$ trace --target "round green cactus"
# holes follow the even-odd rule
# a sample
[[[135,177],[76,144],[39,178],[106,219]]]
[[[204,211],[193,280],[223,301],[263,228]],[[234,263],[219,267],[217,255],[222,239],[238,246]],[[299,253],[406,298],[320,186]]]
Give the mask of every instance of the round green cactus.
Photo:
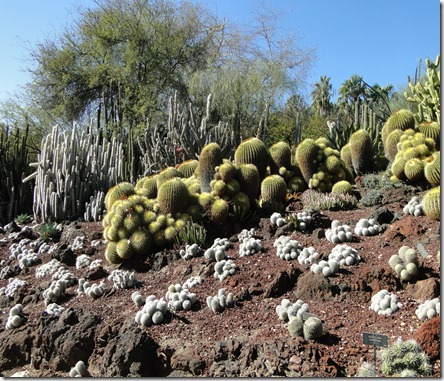
[[[401,157],[401,158],[395,160],[392,165],[391,168],[391,170],[394,176],[396,176],[397,179],[404,179],[405,177],[405,173],[404,169],[407,161]]]
[[[328,156],[325,161],[325,166],[328,172],[335,174],[336,173],[341,169],[341,162],[339,157],[332,155],[330,156]]]
[[[384,148],[385,155],[387,159],[391,162],[393,162],[397,152],[398,152],[397,143],[398,145],[401,135],[402,137],[403,131],[398,129],[397,129],[393,131],[387,136],[387,137],[385,141]]]
[[[219,224],[223,223],[228,219],[229,213],[229,204],[224,200],[219,198],[219,199],[214,200],[214,201],[211,207],[211,220],[216,223]]]
[[[131,259],[134,255],[134,250],[133,252],[132,247],[130,244],[130,240],[128,239],[122,239],[117,242],[116,249],[117,254],[122,260],[126,260]]]
[[[426,179],[432,186],[436,186],[440,184],[440,151],[436,151],[423,162],[425,162],[424,169],[424,174]]]
[[[183,178],[188,178],[192,176],[195,172],[197,169],[199,163],[198,160],[191,159],[183,162],[179,165],[177,169],[181,174]]]
[[[226,183],[226,194],[230,197],[232,197],[239,193],[241,189],[239,182],[235,179],[233,179]]]
[[[381,131],[381,135],[383,144],[384,146],[386,139],[391,132],[397,129],[404,131],[408,129],[414,129],[415,125],[415,122],[413,114],[410,110],[405,109],[401,109],[392,113],[385,123]]]
[[[240,208],[241,212],[245,214],[248,213],[251,207],[250,199],[249,198],[246,194],[242,192],[239,192],[232,198],[231,202],[232,206]]]
[[[307,189],[307,185],[303,178],[298,176],[295,176],[290,179],[287,184],[288,189],[292,192],[302,192],[306,190]]]
[[[289,320],[288,327],[288,329],[291,336],[294,337],[303,336],[303,330],[304,322],[299,315]]]
[[[289,144],[285,142],[281,141],[276,143],[269,148],[270,164],[270,170],[271,174],[278,174],[281,167],[288,169],[291,167],[291,152]]]
[[[367,130],[361,129],[352,134],[349,141],[351,157],[353,168],[356,174],[359,175],[369,172],[372,168],[372,162],[371,158],[373,157],[372,148],[372,144],[370,136]]]
[[[226,194],[227,187],[225,182],[221,180],[216,180],[212,185],[212,193],[213,191],[215,195],[221,197]]]
[[[129,239],[129,243],[131,249],[135,255],[140,255],[152,253],[154,248],[153,243],[153,238],[150,232],[146,229],[139,229],[132,233]]]
[[[418,158],[419,154],[417,149],[415,148],[417,147],[410,147],[408,148],[402,152],[402,157],[407,161],[414,158]]]
[[[440,148],[440,125],[438,122],[434,121],[428,122],[430,121],[422,121],[418,126],[418,130],[422,133],[423,133],[426,138],[430,138],[434,140],[435,144],[438,149]]]
[[[159,190],[162,184],[168,180],[173,178],[176,177],[182,177],[182,174],[176,168],[172,167],[168,167],[159,172],[156,176],[156,185],[158,190]]]
[[[302,141],[297,147],[296,152],[296,161],[303,177],[307,184],[310,179],[317,170],[317,166],[319,148],[314,139],[307,138]]]
[[[263,201],[267,201],[283,203],[285,202],[287,191],[287,186],[285,180],[281,176],[277,175],[270,175],[263,180],[261,184],[261,198]]]
[[[353,189],[351,184],[347,181],[346,180],[342,180],[335,183],[332,188],[331,193],[340,194],[351,194],[353,193]]]
[[[214,196],[210,193],[204,192],[200,194],[198,198],[198,203],[203,209],[207,209],[210,207],[214,200]]]
[[[141,194],[149,199],[154,198],[157,196],[157,175],[150,175],[152,176],[141,177],[136,184],[135,189],[138,194]]]
[[[164,233],[165,240],[168,242],[172,242],[177,234],[178,230],[173,226],[167,226],[169,227],[165,228]]]
[[[255,165],[259,173],[260,179],[263,179],[265,176],[266,168],[268,164],[268,151],[264,143],[259,139],[254,137],[245,140],[241,142],[235,152],[234,159],[236,165],[240,166],[243,164],[251,164]]]
[[[210,183],[213,178],[214,173],[216,167],[222,164],[223,160],[222,152],[220,146],[216,143],[208,143],[202,150],[199,157],[199,164],[198,169],[200,181],[201,189],[202,192],[211,192],[211,187]]]
[[[323,334],[323,328],[321,320],[317,317],[313,316],[311,316],[304,322],[303,329],[304,338],[307,340],[316,340],[320,338]]]
[[[194,205],[190,205],[187,209],[187,212],[194,222],[198,222],[202,220],[204,211],[203,207],[198,204],[192,204]]]
[[[233,179],[236,177],[237,169],[237,167],[227,159],[224,159],[222,164],[219,166],[219,170],[218,173],[220,177],[220,179],[226,183],[228,183]]]
[[[178,178],[173,178],[163,183],[159,189],[157,198],[159,205],[161,214],[175,214],[182,211],[186,210],[188,203],[189,191],[185,184]]]
[[[123,260],[117,253],[117,244],[114,242],[108,242],[105,252],[105,259],[111,264],[119,264],[123,262]]]
[[[348,143],[347,143],[341,148],[340,157],[344,162],[347,168],[348,167],[349,169],[353,169],[353,166],[351,156],[350,144]]]
[[[133,185],[128,182],[121,182],[112,187],[108,190],[104,200],[106,210],[110,210],[113,204],[118,200],[126,199],[131,195],[135,194],[135,190]]]
[[[109,241],[115,241],[119,240],[118,232],[118,228],[115,227],[111,225],[104,228],[103,235],[104,238]]]
[[[439,221],[440,219],[440,185],[429,190],[424,196],[422,203],[423,210],[425,215],[431,219]]]
[[[404,169],[405,177],[406,175],[407,179],[414,183],[415,183],[421,180],[424,176],[424,164],[420,159],[416,158],[412,158],[406,162]]]
[[[238,175],[237,179],[241,187],[241,191],[247,195],[250,199],[252,201],[258,198],[260,191],[260,176],[257,167],[253,164],[241,164],[238,169]]]

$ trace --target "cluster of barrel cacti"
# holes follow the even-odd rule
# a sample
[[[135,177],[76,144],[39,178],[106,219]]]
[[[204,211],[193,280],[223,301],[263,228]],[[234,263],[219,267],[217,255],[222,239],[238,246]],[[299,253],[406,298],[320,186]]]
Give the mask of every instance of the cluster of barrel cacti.
[[[409,247],[404,245],[400,247],[397,254],[391,256],[389,260],[389,264],[391,268],[395,271],[402,281],[408,282],[417,280],[418,274],[418,255],[415,249]]]
[[[424,196],[421,202],[422,208],[425,215],[434,220],[440,221],[440,185],[429,190]]]

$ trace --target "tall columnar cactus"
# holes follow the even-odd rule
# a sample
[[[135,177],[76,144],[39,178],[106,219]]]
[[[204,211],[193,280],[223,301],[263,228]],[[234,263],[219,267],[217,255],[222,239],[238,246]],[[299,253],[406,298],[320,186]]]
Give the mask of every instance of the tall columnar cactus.
[[[253,164],[257,167],[261,181],[265,176],[266,168],[268,164],[268,151],[264,143],[259,139],[254,137],[242,141],[238,147],[235,152],[234,160],[236,165],[239,166],[243,164]]]
[[[270,168],[270,172],[273,174],[279,174],[279,168],[283,167],[290,170],[291,164],[291,153],[290,146],[285,142],[281,141],[276,143],[269,148],[269,154],[270,162],[269,160]]]
[[[401,130],[414,129],[415,125],[415,120],[413,114],[410,110],[405,109],[401,109],[392,113],[385,123],[381,131],[381,136],[384,147],[386,139],[391,132],[397,129]]]
[[[424,174],[426,179],[432,186],[436,186],[440,184],[440,151],[436,151],[430,156],[424,160],[425,165],[424,166]]]
[[[177,213],[185,211],[188,205],[188,200],[189,194],[188,189],[184,183],[178,178],[173,178],[163,183],[159,189],[157,198],[159,205],[161,213],[166,215],[169,214],[175,215]]]
[[[246,194],[249,198],[252,203],[258,198],[260,191],[260,176],[257,167],[253,164],[241,164],[238,169],[238,175],[237,179],[239,182],[242,192]]]
[[[261,184],[261,200],[267,202],[274,202],[284,204],[285,202],[287,192],[287,188],[285,180],[279,175],[270,175],[263,180]]]
[[[368,132],[364,129],[360,129],[352,134],[350,138],[350,150],[353,167],[357,175],[360,175],[367,172],[371,171],[372,167],[372,162],[371,158],[373,157],[372,148],[372,143]]]
[[[311,177],[315,174],[317,170],[317,163],[319,148],[314,139],[307,138],[302,141],[298,146],[296,150],[296,161],[301,171],[304,180],[308,183]]]
[[[350,145],[348,141],[341,149],[340,154],[341,159],[343,160],[347,168],[348,168],[351,170],[353,170],[353,166],[351,156],[351,154]]]
[[[208,143],[202,150],[199,157],[199,166],[198,166],[200,182],[202,192],[211,192],[211,187],[210,183],[213,178],[216,167],[220,165],[223,161],[222,152],[220,146],[216,143]]]
[[[430,189],[424,196],[422,203],[423,210],[426,216],[434,220],[440,221],[440,186]]]

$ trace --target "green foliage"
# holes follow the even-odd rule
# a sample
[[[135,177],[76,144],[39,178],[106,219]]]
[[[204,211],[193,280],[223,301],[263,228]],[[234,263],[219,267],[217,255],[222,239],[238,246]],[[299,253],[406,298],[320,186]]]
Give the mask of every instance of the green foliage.
[[[316,139],[322,136],[327,136],[329,131],[327,123],[327,117],[317,114],[315,114],[310,116],[301,122],[301,140],[309,138],[312,139]]]
[[[354,195],[346,194],[324,193],[313,190],[307,190],[302,194],[301,199],[305,208],[312,208],[320,210],[342,210],[351,209],[355,208],[358,203],[357,199]]]
[[[383,194],[381,190],[375,189],[370,189],[363,195],[359,201],[359,205],[366,206],[364,207],[369,207],[377,205],[380,205],[382,200]]]
[[[20,224],[24,224],[28,223],[32,221],[32,216],[29,215],[25,213],[26,214],[20,214],[15,218],[15,222],[20,225]]]
[[[429,190],[424,196],[421,203],[423,208],[424,214],[431,219],[439,221],[440,219],[440,185]]]
[[[48,241],[52,241],[59,237],[61,232],[57,223],[55,222],[51,222],[53,223],[47,223],[42,226],[39,231],[40,240],[47,242]]]
[[[205,243],[207,231],[202,225],[196,223],[191,220],[188,220],[183,228],[179,230],[178,234],[175,237],[175,243],[179,246],[197,244],[199,247]]]

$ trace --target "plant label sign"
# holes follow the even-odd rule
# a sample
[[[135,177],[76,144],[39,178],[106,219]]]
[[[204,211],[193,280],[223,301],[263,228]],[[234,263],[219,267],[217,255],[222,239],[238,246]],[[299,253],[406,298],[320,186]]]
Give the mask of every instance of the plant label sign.
[[[368,333],[363,333],[363,343],[369,345],[379,346],[382,347],[387,347],[388,345],[388,336],[380,334]]]

